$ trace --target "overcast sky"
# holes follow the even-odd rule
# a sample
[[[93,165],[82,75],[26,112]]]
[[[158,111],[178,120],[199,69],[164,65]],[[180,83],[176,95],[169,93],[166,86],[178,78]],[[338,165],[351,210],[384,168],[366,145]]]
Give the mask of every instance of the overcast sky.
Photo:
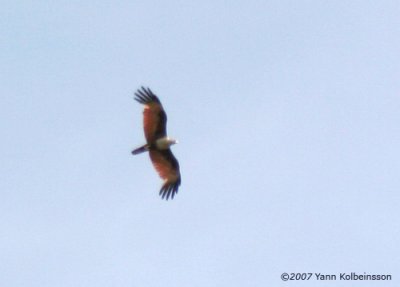
[[[392,282],[380,282],[378,286],[400,286],[400,193],[400,6],[399,1],[230,1],[171,1],[3,1],[0,10],[1,117],[0,166],[0,286],[144,286],[149,287],[204,286],[352,286],[357,283],[347,281],[321,282],[314,277],[304,282],[282,282],[280,274],[294,272],[392,274]],[[144,143],[141,106],[133,100],[134,92],[142,85],[150,87],[160,98],[168,115],[168,134],[180,141],[171,149],[181,164],[182,186],[173,201],[162,200],[158,194],[162,182],[146,154],[132,156],[129,151]],[[375,281],[363,281],[360,286],[377,286]]]

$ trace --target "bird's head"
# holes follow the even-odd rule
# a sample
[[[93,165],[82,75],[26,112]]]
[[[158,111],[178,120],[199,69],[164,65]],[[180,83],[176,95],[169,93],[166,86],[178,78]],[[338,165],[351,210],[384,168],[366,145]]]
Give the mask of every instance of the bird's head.
[[[168,137],[167,138],[168,144],[171,145],[178,144],[179,143],[178,140]]]

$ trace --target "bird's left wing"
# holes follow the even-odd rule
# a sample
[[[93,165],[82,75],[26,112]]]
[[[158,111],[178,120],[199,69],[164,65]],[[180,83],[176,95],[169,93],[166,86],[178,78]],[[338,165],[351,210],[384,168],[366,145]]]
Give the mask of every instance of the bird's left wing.
[[[178,191],[178,189],[181,183],[181,179],[179,167],[179,163],[178,162],[172,153],[170,149],[165,150],[150,150],[149,153],[152,162],[159,175],[164,181],[164,183],[160,191],[160,195],[168,200],[170,196],[172,200]]]

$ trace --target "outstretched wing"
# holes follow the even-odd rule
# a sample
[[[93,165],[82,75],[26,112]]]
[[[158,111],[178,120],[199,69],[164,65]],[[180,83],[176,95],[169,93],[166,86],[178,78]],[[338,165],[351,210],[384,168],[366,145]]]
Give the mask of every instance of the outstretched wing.
[[[164,181],[164,183],[160,190],[160,194],[163,199],[165,198],[168,200],[170,196],[172,200],[178,191],[178,189],[181,183],[181,179],[178,162],[172,153],[170,149],[165,150],[150,150],[149,153],[152,162],[159,175]]]
[[[144,129],[145,137],[148,143],[152,143],[158,138],[166,136],[166,127],[167,117],[165,112],[160,101],[156,95],[148,88],[141,87],[143,88],[137,90],[135,94],[135,100],[144,105],[143,117]]]

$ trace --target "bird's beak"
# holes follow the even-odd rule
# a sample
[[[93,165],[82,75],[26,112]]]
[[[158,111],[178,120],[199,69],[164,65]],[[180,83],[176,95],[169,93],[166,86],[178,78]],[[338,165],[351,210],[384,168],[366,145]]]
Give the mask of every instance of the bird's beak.
[[[177,140],[175,140],[175,144],[178,144],[180,142]]]

